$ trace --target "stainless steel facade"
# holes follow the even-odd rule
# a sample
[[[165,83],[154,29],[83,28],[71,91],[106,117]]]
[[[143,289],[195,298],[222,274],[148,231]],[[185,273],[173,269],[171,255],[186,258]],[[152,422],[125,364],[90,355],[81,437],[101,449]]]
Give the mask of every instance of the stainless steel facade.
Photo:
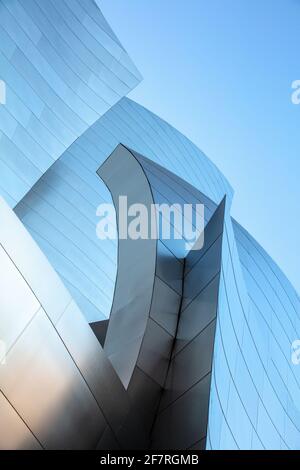
[[[13,208],[33,185],[76,139],[115,103],[139,83],[141,77],[104,18],[100,10],[93,0],[59,0],[0,0],[0,62],[1,78],[6,84],[6,106],[0,106],[0,182],[1,193]]]
[[[197,147],[169,124],[125,96],[142,78],[93,0],[0,0],[0,78],[6,84],[6,102],[0,105],[0,194],[5,200],[0,199],[0,448],[88,448],[111,449],[115,448],[234,449],[300,449],[300,368],[291,362],[291,343],[300,337],[300,297],[279,268],[258,243],[230,215],[233,190],[223,175]],[[115,201],[119,194],[127,194],[132,202],[202,203],[205,207],[205,244],[201,250],[188,252],[182,240],[99,240],[96,235],[97,208],[100,203]]]
[[[73,144],[62,156],[41,178],[28,194],[16,207],[16,212],[45,253],[59,274],[89,322],[102,320],[109,317],[115,284],[117,260],[117,243],[110,240],[99,241],[96,235],[95,227],[98,221],[96,211],[99,204],[105,202],[111,202],[109,191],[96,175],[97,170],[120,142],[126,145],[181,177],[218,204],[227,193],[229,204],[232,196],[232,190],[226,179],[200,150],[178,131],[149,111],[124,97],[119,103],[114,106]]]
[[[95,336],[76,305],[51,266],[19,220],[2,198],[0,204],[1,229],[0,233],[1,281],[1,340],[5,347],[2,351],[5,355],[0,369],[1,415],[0,448],[9,449],[35,448],[54,449],[63,448],[72,449],[95,448],[100,440],[106,428],[116,432],[129,409],[126,394]],[[109,393],[114,388],[114,394]]]

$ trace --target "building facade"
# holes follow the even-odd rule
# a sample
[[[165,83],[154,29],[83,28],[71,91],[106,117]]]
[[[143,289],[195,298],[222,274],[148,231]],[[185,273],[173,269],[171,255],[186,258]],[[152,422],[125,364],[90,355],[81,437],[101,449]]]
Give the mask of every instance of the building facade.
[[[178,131],[150,111],[125,96],[140,82],[141,76],[93,0],[0,0],[0,79],[5,85],[5,102],[0,103],[0,257],[0,345],[0,448],[79,448],[242,449],[300,449],[300,371],[291,359],[292,343],[300,337],[300,306],[299,295],[279,268],[259,244],[231,216],[231,204],[234,193],[226,178],[198,148]],[[113,203],[118,216],[117,197],[125,194],[133,204],[201,204],[204,208],[204,245],[198,250],[187,249],[185,241],[176,238],[149,240],[99,239],[96,230],[98,205]],[[115,228],[115,218],[109,222]]]

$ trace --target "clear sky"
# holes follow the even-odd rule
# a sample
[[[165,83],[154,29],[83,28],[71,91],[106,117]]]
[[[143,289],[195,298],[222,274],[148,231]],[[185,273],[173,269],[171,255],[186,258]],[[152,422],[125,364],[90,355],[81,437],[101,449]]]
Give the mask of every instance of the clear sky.
[[[106,18],[144,77],[143,81],[129,96],[166,120],[197,144],[223,172],[235,190],[232,214],[261,244],[281,267],[299,292],[300,233],[300,105],[292,104],[292,82],[300,78],[300,0],[97,0]]]

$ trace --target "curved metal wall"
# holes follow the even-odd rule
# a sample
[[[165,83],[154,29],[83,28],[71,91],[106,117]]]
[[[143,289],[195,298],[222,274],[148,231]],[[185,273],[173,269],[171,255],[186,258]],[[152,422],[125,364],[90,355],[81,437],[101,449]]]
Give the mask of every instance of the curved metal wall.
[[[13,208],[41,176],[82,133],[140,81],[141,76],[116,38],[93,0],[86,0],[82,2],[78,0],[0,0],[0,79],[6,83],[6,103],[0,107],[0,192]]]
[[[86,449],[105,448],[107,442],[120,448],[124,445],[124,435],[129,446],[138,422],[131,410],[130,401],[123,386],[101,346],[72,298],[42,252],[19,220],[2,198],[0,198],[0,217],[1,221],[0,238],[0,305],[1,317],[0,334],[0,420],[1,424],[0,449]],[[143,437],[143,429],[139,427],[139,436]]]
[[[187,181],[218,204],[226,193],[230,202],[232,195],[232,189],[223,175],[195,145],[170,125],[143,107],[124,97],[77,140],[43,176],[16,208],[16,212],[32,235],[42,248],[72,294],[90,322],[109,317],[115,282],[117,243],[110,241],[99,241],[96,236],[96,209],[100,203],[112,201],[108,191],[96,174],[98,168],[120,142],[130,147],[171,171]]]
[[[222,244],[222,262],[210,400],[207,448],[274,448],[291,449],[300,448],[300,402],[299,398],[300,374],[298,367],[291,362],[291,343],[300,336],[300,307],[299,296],[274,262],[251,236],[230,217],[230,203],[233,192],[226,179],[195,145],[170,125],[143,107],[124,97],[139,81],[140,75],[110,28],[93,0],[26,0],[26,9],[22,0],[0,0],[0,79],[6,82],[6,104],[0,107],[0,192],[21,219],[44,252],[70,292],[71,296],[52,273],[47,282],[39,285],[47,304],[36,303],[31,294],[24,296],[28,317],[22,317],[12,326],[10,314],[3,323],[9,348],[18,347],[17,331],[35,317],[37,327],[45,330],[57,345],[57,338],[49,326],[48,310],[54,309],[59,318],[64,308],[75,318],[80,318],[73,297],[90,323],[109,317],[114,290],[117,262],[117,242],[98,240],[96,236],[96,209],[101,202],[111,202],[110,194],[95,172],[120,142],[132,148],[181,177],[206,195],[206,221],[227,194],[224,234]],[[39,437],[39,418],[30,426],[20,420],[7,401],[8,396],[26,414],[26,404],[13,388],[7,387],[6,398],[0,394],[0,409],[4,423],[13,423],[15,447],[55,447],[57,436]],[[93,445],[102,433],[101,411],[93,413],[101,419],[89,423],[93,427],[81,447]],[[24,284],[7,260],[2,244],[0,257],[22,293]],[[7,238],[13,256],[17,238]],[[56,279],[51,289],[59,299],[49,296],[49,279]],[[92,410],[96,407],[84,385],[85,393]],[[1,383],[10,384],[11,376],[0,375]],[[70,426],[70,441],[75,448],[77,443]],[[77,332],[88,326],[82,320]],[[4,299],[7,311],[14,306]],[[111,428],[104,423],[105,435]],[[61,347],[53,346],[54,355]]]
[[[270,257],[245,229],[234,221],[234,231],[241,265],[250,301],[250,311],[248,321],[248,328],[255,344],[257,362],[262,365],[263,385],[259,390],[259,407],[258,424],[263,429],[268,425],[269,432],[263,432],[262,442],[266,448],[275,447],[288,448],[292,449],[300,448],[300,428],[299,424],[300,412],[300,374],[299,367],[293,364],[291,358],[291,346],[293,341],[299,338],[300,328],[300,303],[299,296],[286,277]],[[266,418],[262,410],[263,404],[274,411]]]
[[[224,241],[223,252],[221,284],[219,296],[218,319],[214,355],[214,369],[210,403],[208,448],[217,449],[300,449],[299,400],[300,370],[291,362],[291,342],[299,337],[299,318],[300,308],[299,297],[281,271],[253,238],[228,215],[226,225],[227,236]]]

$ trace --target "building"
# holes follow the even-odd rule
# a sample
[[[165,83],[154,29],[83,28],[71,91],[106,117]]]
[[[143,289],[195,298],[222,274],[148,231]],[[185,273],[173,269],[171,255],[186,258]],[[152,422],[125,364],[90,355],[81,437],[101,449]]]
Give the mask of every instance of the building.
[[[0,345],[0,422],[4,424],[0,433],[0,448],[71,448],[252,449],[298,449],[300,445],[299,422],[300,410],[298,366],[291,361],[291,345],[300,335],[300,307],[299,296],[282,272],[258,243],[231,217],[230,208],[234,192],[225,177],[197,147],[170,125],[125,96],[142,78],[93,0],[25,0],[8,0],[0,0],[0,42],[1,78],[6,88],[6,101],[0,108],[0,250]],[[186,249],[185,240],[100,240],[96,233],[98,204],[116,202],[119,195],[126,195],[132,203],[202,204],[204,208],[204,246],[197,251]]]

